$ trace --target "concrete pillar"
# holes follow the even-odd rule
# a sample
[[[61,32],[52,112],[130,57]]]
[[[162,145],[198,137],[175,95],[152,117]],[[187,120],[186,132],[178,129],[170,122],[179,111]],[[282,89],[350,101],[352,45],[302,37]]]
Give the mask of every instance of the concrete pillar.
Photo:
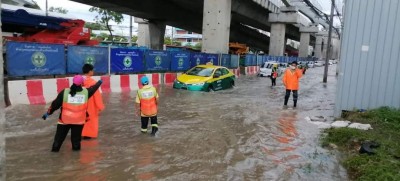
[[[308,57],[309,53],[310,34],[311,33],[301,33],[300,39],[299,56],[300,57]]]
[[[284,52],[285,52],[286,42],[285,36],[286,24],[277,23],[273,23],[271,26],[270,47],[269,45],[269,55],[278,56],[283,56]]]
[[[322,59],[322,52],[323,36],[318,34],[317,33],[316,40],[314,51],[314,56],[319,59]]]
[[[231,8],[232,0],[204,0],[203,18],[203,22],[202,35],[203,35],[202,42],[202,52],[211,53],[229,53],[229,39],[231,16]]]
[[[149,24],[150,43],[150,48],[156,50],[163,50],[164,41],[166,26],[165,22],[157,21],[150,21]]]
[[[322,38],[324,43],[323,42],[322,53],[322,58],[325,60],[327,58],[326,55],[328,46],[329,48],[328,43],[328,37],[325,36]]]
[[[146,23],[147,24],[141,23],[139,24],[138,25],[138,38],[137,42],[138,46],[141,46],[150,47],[150,40],[149,29],[149,25]]]
[[[340,41],[337,37],[333,37],[332,40],[332,56],[331,54],[332,59],[337,59],[339,58],[340,46]]]
[[[158,21],[149,21],[139,18],[135,18],[135,22],[138,23],[138,41],[137,39],[138,46],[145,46],[152,49],[158,50],[162,50],[163,48],[165,31],[166,25],[164,22]]]
[[[317,33],[318,31],[318,27],[314,26],[309,26],[311,27],[300,27],[300,32],[301,34],[300,39],[299,56],[300,57],[308,57],[309,53],[309,51],[310,37],[311,33]]]
[[[283,56],[283,55],[285,51],[286,43],[285,38],[286,28],[286,24],[296,24],[300,22],[300,18],[298,12],[297,14],[298,9],[295,7],[282,7],[280,13],[271,13],[270,12],[268,21],[271,23],[271,30],[269,49],[269,55],[278,56]]]

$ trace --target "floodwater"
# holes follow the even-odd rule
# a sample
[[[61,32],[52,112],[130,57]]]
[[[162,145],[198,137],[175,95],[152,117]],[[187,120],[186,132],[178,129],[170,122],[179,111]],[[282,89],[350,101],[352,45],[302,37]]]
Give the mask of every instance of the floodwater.
[[[7,180],[81,180],[85,181],[110,180],[242,180],[347,180],[346,171],[340,166],[337,155],[319,146],[320,131],[316,126],[305,121],[305,116],[333,116],[333,111],[336,86],[335,66],[331,66],[327,85],[322,84],[322,67],[309,69],[301,80],[298,109],[282,109],[284,94],[284,90],[279,77],[277,87],[270,88],[270,79],[251,76],[243,76],[236,81],[236,88],[212,93],[175,90],[168,86],[159,87],[161,101],[159,107],[159,122],[160,130],[156,137],[140,133],[140,120],[134,113],[134,92],[128,93],[103,95],[107,107],[101,116],[99,138],[88,141],[82,141],[82,151],[72,152],[69,136],[65,141],[59,153],[52,153],[50,150],[55,132],[58,115],[53,115],[46,121],[39,119],[47,107],[22,105],[10,107],[6,111],[6,164]],[[290,99],[289,106],[294,103]]]

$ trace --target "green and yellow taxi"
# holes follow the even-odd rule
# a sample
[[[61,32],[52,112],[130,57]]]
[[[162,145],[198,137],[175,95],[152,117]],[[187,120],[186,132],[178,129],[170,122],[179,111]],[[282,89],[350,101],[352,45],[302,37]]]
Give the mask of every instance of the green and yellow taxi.
[[[230,70],[225,67],[206,64],[208,65],[200,65],[196,66],[179,76],[177,78],[174,82],[173,87],[177,89],[185,89],[193,91],[216,91],[225,89],[233,87],[235,83],[235,76]]]

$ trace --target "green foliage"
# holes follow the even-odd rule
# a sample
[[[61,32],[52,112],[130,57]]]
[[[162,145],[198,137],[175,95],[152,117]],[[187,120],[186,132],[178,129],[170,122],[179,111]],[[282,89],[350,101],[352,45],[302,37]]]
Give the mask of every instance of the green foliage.
[[[88,10],[91,12],[95,12],[99,14],[97,15],[96,15],[94,20],[99,23],[105,25],[109,26],[108,25],[110,21],[113,21],[118,24],[122,23],[123,19],[124,19],[122,14],[120,13],[119,13],[105,9],[100,8],[96,7],[92,7]]]
[[[131,38],[131,42],[133,43],[137,42],[138,38],[138,36],[133,35]]]
[[[202,44],[201,43],[197,43],[194,47],[194,49],[199,50],[201,50],[202,46]]]
[[[94,20],[98,23],[106,26],[110,33],[111,39],[113,41],[112,29],[111,28],[109,24],[111,20],[118,24],[122,23],[123,19],[124,19],[122,14],[109,10],[96,7],[92,7],[88,10],[91,12],[96,12],[97,14]]]
[[[347,118],[349,121],[363,123],[372,124],[373,130],[364,131],[347,128],[331,129],[325,131],[326,135],[322,139],[322,143],[325,147],[331,143],[333,143],[337,145],[341,151],[345,152],[346,157],[343,161],[344,166],[346,167],[352,180],[374,181],[385,180],[400,180],[400,128],[400,111],[398,110],[385,107],[373,110],[362,113],[352,113]],[[358,154],[359,145],[366,140],[372,140],[379,143],[381,146],[375,150],[376,154],[374,155]]]
[[[86,22],[85,25],[86,28],[90,28],[92,30],[108,30],[106,26],[98,23],[94,23]]]
[[[173,41],[173,43],[170,37],[165,37],[164,40],[164,44],[166,45],[181,46],[182,46],[182,43],[178,41]]]
[[[49,8],[49,12],[55,12],[63,14],[67,14],[68,12],[68,10],[61,7],[53,7],[53,6]]]

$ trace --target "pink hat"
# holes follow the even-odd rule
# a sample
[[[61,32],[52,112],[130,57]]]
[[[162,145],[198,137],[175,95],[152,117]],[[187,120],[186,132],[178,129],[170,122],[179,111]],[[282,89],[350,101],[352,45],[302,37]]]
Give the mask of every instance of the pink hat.
[[[79,86],[83,84],[84,80],[84,78],[80,75],[75,75],[73,78],[73,84],[74,84]]]

